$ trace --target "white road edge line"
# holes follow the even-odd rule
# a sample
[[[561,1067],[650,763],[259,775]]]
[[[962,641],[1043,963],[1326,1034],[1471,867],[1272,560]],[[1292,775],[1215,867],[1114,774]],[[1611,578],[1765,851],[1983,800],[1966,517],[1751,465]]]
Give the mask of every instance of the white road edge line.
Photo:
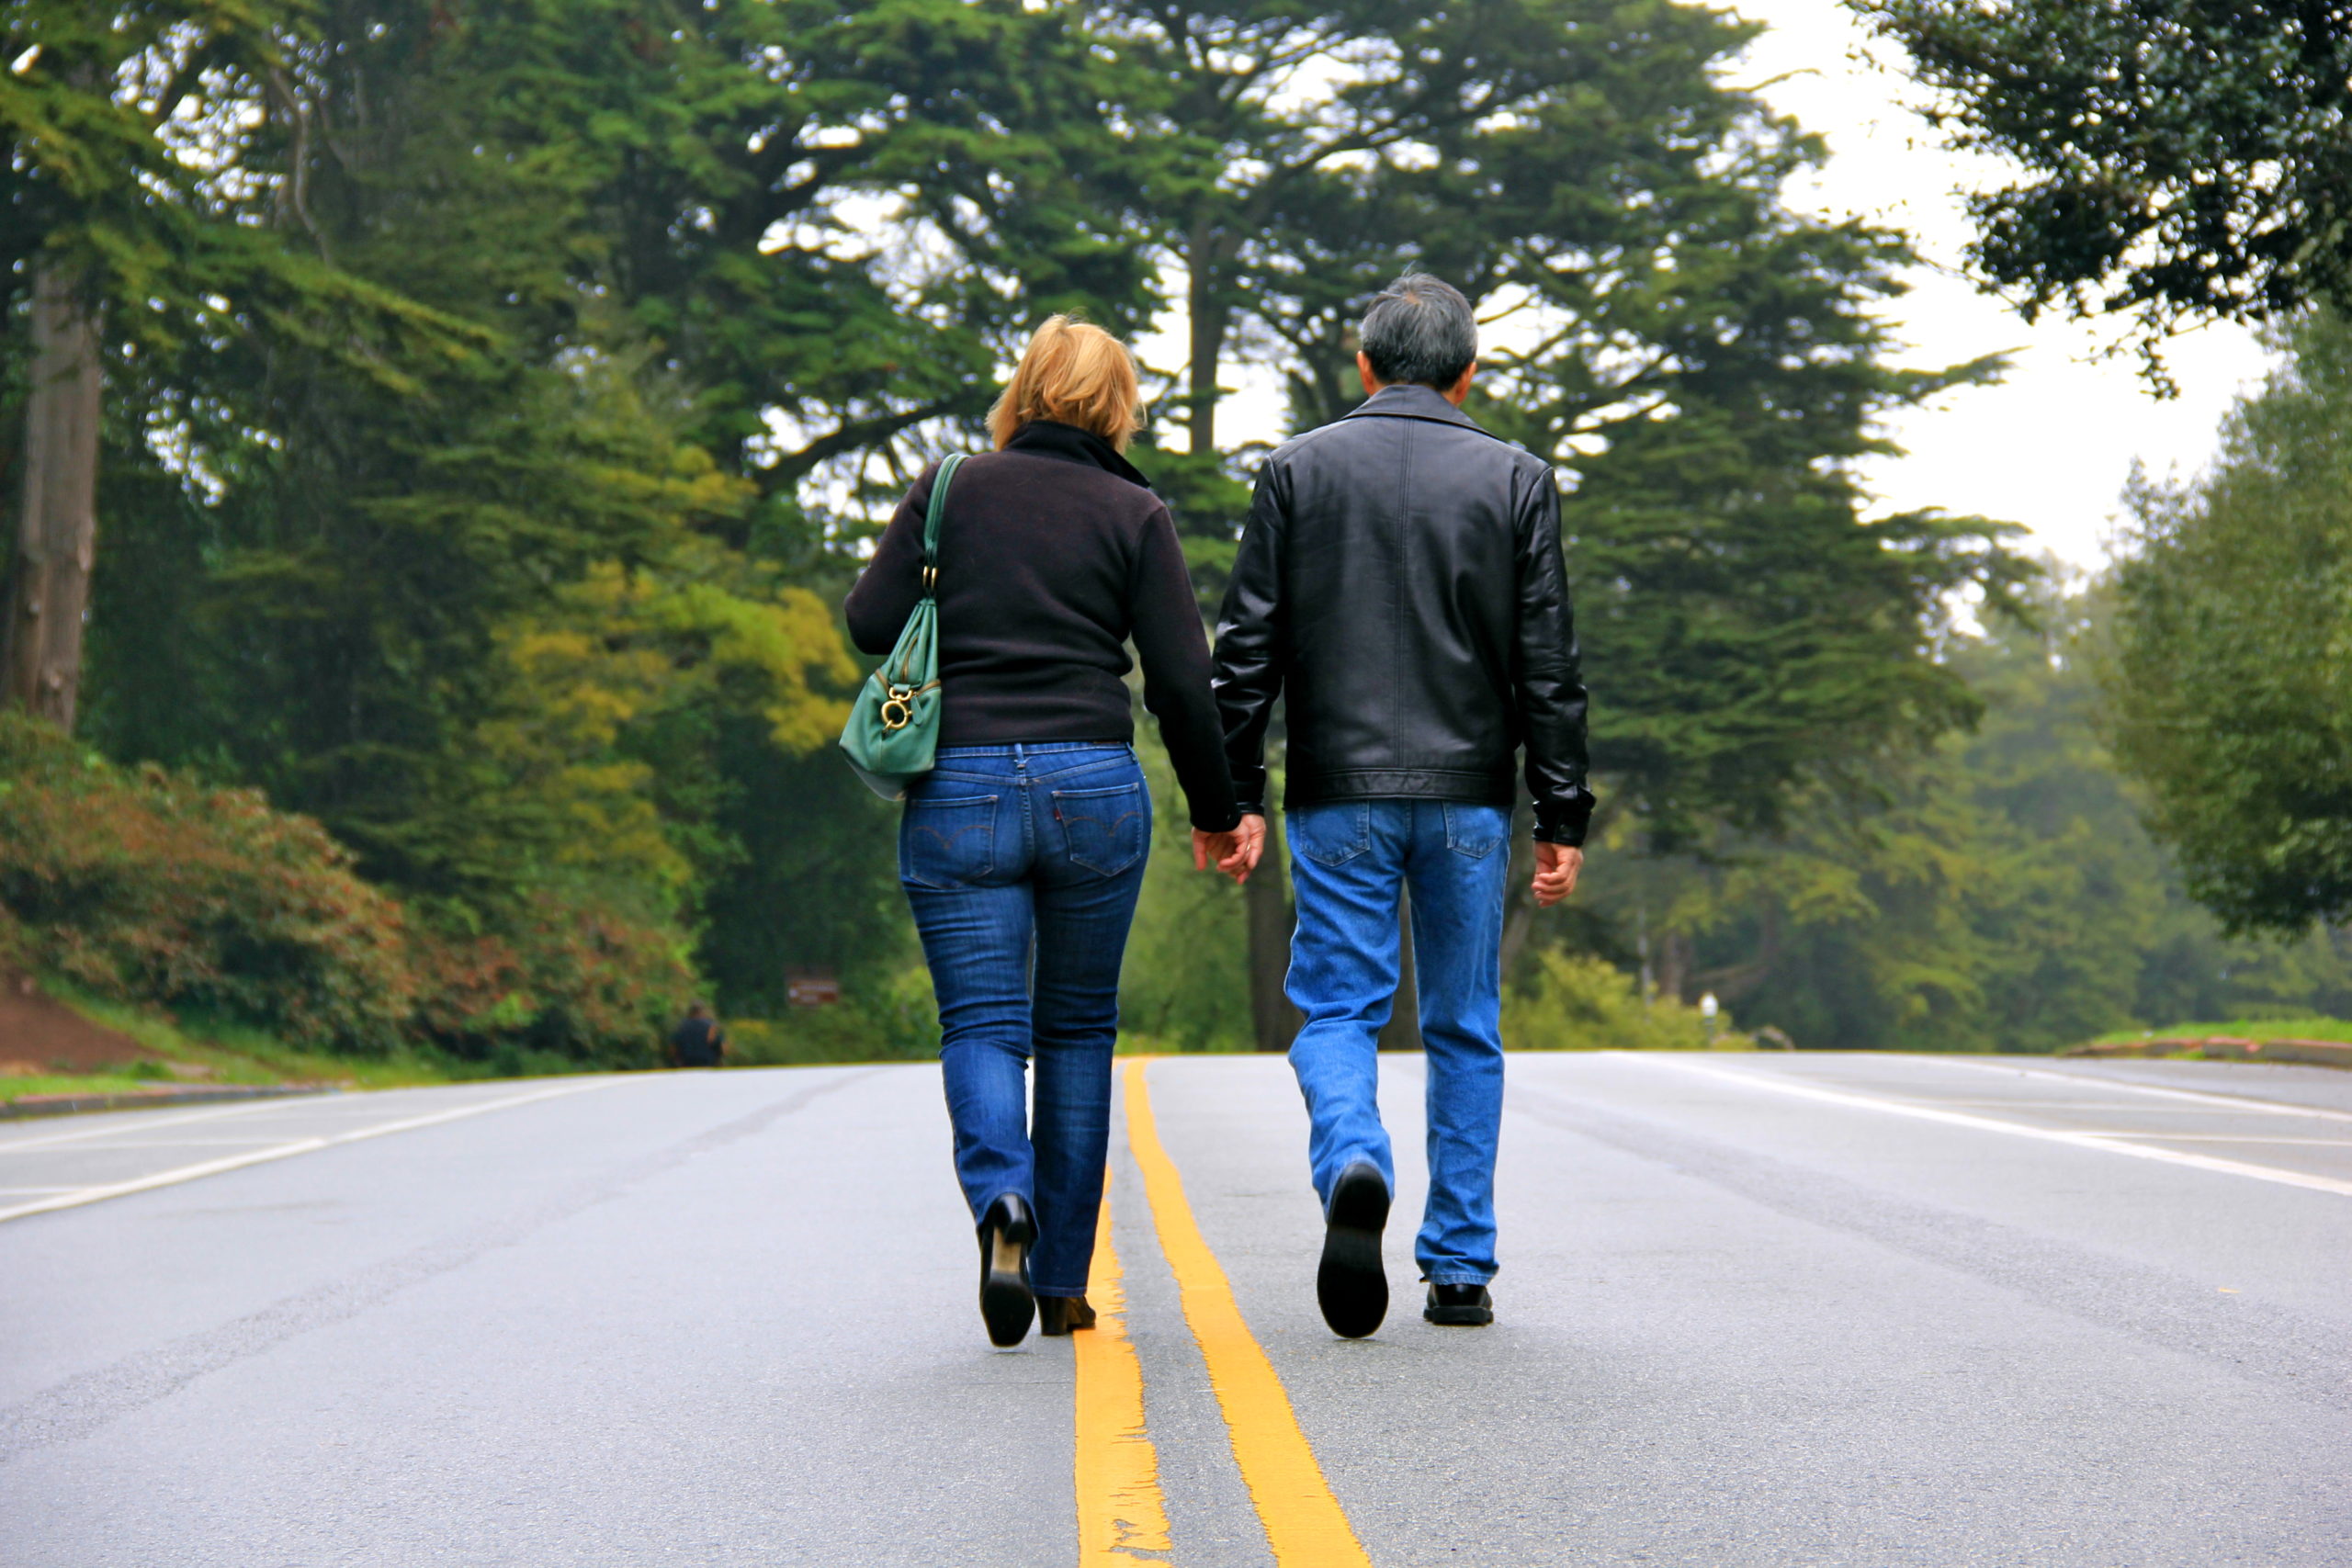
[[[1611,1051],[1604,1055],[1642,1060],[1791,1096],[2083,1148],[2091,1148],[2217,1173],[2239,1176],[2344,1196],[2352,1196],[2352,1181],[2213,1157],[2124,1141],[2111,1134],[2045,1128],[1785,1081],[1764,1074],[1712,1066],[1679,1059],[1665,1053]]]
[[[2352,1112],[2260,1100],[2237,1095],[2195,1091],[2075,1074],[2056,1070],[1905,1052],[1900,1059],[1944,1066],[1958,1067],[2034,1077],[2097,1089],[2110,1089],[2149,1096],[2218,1105],[2251,1113],[2352,1122]]]
[[[629,1080],[615,1077],[568,1085],[492,1101],[472,1103],[439,1112],[387,1122],[332,1136],[306,1138],[251,1152],[174,1168],[122,1182],[74,1190],[62,1196],[0,1210],[0,1222],[94,1202],[179,1183],[226,1171],[395,1133],[420,1128],[505,1108],[616,1085]]]
[[[316,1104],[318,1100],[331,1097],[331,1090],[313,1095],[268,1097],[227,1107],[158,1115],[151,1111],[130,1112],[143,1119],[134,1124],[112,1123],[104,1126],[0,1142],[0,1152],[85,1140],[135,1130],[142,1131]]]

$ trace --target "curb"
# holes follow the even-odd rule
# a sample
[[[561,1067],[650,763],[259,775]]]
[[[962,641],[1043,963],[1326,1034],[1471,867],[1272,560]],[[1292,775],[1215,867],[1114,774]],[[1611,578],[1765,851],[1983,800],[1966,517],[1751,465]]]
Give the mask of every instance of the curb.
[[[342,1092],[332,1085],[279,1087],[161,1089],[96,1095],[55,1095],[29,1096],[0,1105],[0,1122],[84,1112],[139,1109],[156,1109],[216,1102],[330,1094]]]
[[[2151,1038],[2138,1041],[2079,1045],[2058,1053],[2064,1057],[2122,1057],[2164,1055],[2191,1049],[2206,1059],[2278,1062],[2352,1068],[2352,1043],[2281,1038],[2260,1041],[2226,1036]]]

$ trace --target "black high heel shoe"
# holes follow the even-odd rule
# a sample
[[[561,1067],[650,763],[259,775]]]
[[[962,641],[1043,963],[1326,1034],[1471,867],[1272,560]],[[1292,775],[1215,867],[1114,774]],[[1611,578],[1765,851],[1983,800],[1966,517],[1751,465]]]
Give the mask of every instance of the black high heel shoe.
[[[1029,1250],[1035,1238],[1035,1225],[1024,1200],[1009,1193],[995,1199],[978,1225],[981,1257],[980,1309],[991,1343],[1002,1348],[1018,1345],[1027,1335],[1036,1308],[1029,1280]]]
[[[1074,1297],[1042,1296],[1037,1298],[1040,1334],[1048,1337],[1065,1336],[1075,1330],[1091,1329],[1095,1325],[1096,1314],[1083,1295]]]

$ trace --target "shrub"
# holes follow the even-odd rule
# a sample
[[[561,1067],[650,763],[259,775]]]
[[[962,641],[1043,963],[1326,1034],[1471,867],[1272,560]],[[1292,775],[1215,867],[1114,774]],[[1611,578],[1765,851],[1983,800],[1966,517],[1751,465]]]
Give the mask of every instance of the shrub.
[[[1703,1049],[1709,1046],[1707,1022],[1699,1010],[1669,998],[1656,998],[1645,1007],[1634,977],[1592,955],[1549,950],[1534,954],[1525,981],[1505,992],[1502,1032],[1508,1048],[1544,1050],[1587,1048],[1641,1049]],[[1752,1042],[1733,1032],[1727,1013],[1719,1021],[1716,1047],[1751,1045]]]
[[[404,1032],[417,1000],[401,906],[355,875],[348,853],[311,819],[273,811],[255,791],[213,789],[159,768],[120,769],[87,753],[52,726],[19,714],[0,714],[0,901],[15,918],[20,955],[105,997],[218,1010],[284,1034],[364,1055],[388,1050]]]
[[[103,998],[194,1010],[259,1028],[288,1042],[352,1055],[379,1056],[404,1043],[426,1045],[511,1073],[575,1065],[651,1066],[667,1026],[697,986],[680,931],[628,919],[585,897],[553,897],[496,921],[421,920],[355,874],[350,854],[311,818],[273,810],[255,791],[213,788],[159,767],[120,768],[85,751],[48,723],[0,712],[0,964],[45,969]]]
[[[796,1010],[776,1020],[729,1020],[729,1061],[738,1066],[797,1065],[838,1062],[935,1059],[940,1046],[935,1005],[927,972],[919,963],[900,970],[871,987],[854,991],[841,1003],[820,1009]]]
[[[656,1066],[667,1028],[693,997],[697,977],[682,954],[682,940],[673,930],[637,923],[591,902],[545,905],[526,917],[502,922],[502,929],[462,935],[423,931],[413,944],[422,981],[417,1027],[429,1042],[468,1059],[521,1062],[516,1052],[552,1052],[567,1058],[616,1066]]]

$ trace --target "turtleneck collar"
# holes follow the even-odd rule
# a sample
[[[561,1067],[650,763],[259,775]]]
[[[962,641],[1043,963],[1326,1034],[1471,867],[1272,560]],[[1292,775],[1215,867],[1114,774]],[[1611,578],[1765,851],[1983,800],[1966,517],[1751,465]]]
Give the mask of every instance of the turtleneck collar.
[[[1080,427],[1057,422],[1038,420],[1025,423],[1018,429],[1005,449],[1095,466],[1140,487],[1149,489],[1148,479],[1105,439]]]

